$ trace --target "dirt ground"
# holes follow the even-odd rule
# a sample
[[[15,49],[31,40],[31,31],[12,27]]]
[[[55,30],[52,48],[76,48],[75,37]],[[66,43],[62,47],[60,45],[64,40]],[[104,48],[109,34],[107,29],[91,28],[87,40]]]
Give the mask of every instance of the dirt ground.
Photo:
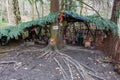
[[[20,44],[11,44],[15,46],[8,45],[10,46],[0,47],[0,55],[0,80],[64,80],[62,75],[60,69],[56,63],[51,60],[48,60],[44,58],[41,58],[39,57],[42,53],[38,50],[41,49],[46,46],[40,45],[30,45],[32,46],[25,45],[19,48]],[[70,56],[74,59],[76,60],[82,65],[89,68],[97,73],[95,74],[99,76],[102,78],[104,78],[104,80],[120,80],[120,75],[114,72],[112,65],[108,63],[103,63],[102,60],[103,59],[105,58],[104,54],[100,51],[96,50],[90,50],[86,49],[76,46],[67,46],[63,49],[59,51]],[[76,79],[73,80],[81,80],[76,78]],[[64,63],[60,63],[63,65],[64,65]],[[97,79],[95,80],[101,80],[99,79],[95,78]],[[4,52],[5,50],[8,52]]]

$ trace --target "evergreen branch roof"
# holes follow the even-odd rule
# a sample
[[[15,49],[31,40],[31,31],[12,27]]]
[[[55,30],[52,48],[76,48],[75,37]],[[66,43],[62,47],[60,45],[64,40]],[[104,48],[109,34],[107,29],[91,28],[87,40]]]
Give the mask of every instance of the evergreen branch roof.
[[[113,22],[108,19],[102,18],[100,16],[96,15],[86,16],[86,17],[78,15],[77,13],[69,12],[64,12],[64,13],[73,17],[76,19],[77,19],[88,22],[94,23],[97,27],[99,29],[105,29],[110,30],[108,29],[113,30],[111,31],[115,34],[118,34],[118,29],[119,29],[117,25]]]
[[[37,25],[44,26],[49,23],[52,23],[58,20],[58,18],[61,13],[57,12],[59,13],[51,13],[48,15],[39,19],[34,20],[26,22],[19,23],[19,24],[15,26],[11,26],[1,27],[0,30],[0,38],[3,36],[7,36],[8,38],[8,39],[16,37],[22,33],[23,33],[25,29],[30,27],[34,25]],[[118,29],[117,25],[113,22],[109,21],[111,20],[106,19],[102,19],[97,16],[90,16],[86,17],[80,16],[76,13],[70,12],[63,12],[63,13],[71,16],[77,19],[78,19],[89,22],[94,23],[95,23],[98,28],[100,29],[104,29],[106,27],[108,29],[114,30],[113,31],[114,33],[118,33]]]
[[[0,30],[0,40],[2,36],[7,36],[9,41],[10,38],[18,37],[17,36],[22,34],[20,33],[23,33],[25,29],[34,26],[32,25],[37,25],[44,26],[49,23],[52,23],[58,20],[58,17],[60,13],[50,13],[50,14],[40,19],[38,19],[26,22],[19,23],[18,25],[14,26],[9,26],[1,27]]]

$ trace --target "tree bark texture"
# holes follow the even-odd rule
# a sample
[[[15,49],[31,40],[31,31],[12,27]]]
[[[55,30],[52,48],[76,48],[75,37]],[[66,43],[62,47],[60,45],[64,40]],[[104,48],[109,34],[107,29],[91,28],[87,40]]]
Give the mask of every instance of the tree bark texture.
[[[10,17],[9,6],[9,2],[10,1],[6,0],[6,6],[7,10],[6,8],[7,12],[7,20],[9,24],[10,22]]]
[[[51,0],[50,11],[52,13],[58,12],[59,10],[59,1],[57,0]],[[58,24],[59,23],[55,22],[51,24],[51,38],[55,38],[56,39],[57,35],[56,37],[58,30],[53,30],[53,26],[58,26]]]
[[[19,4],[18,0],[12,0],[13,8],[13,12],[15,16],[16,25],[17,24],[21,21],[21,18],[19,8]]]
[[[120,39],[118,35],[114,35],[113,33],[110,33],[110,35],[107,40],[105,46],[107,47],[105,49],[107,50],[105,50],[108,55],[114,60],[116,61],[120,61]],[[119,9],[120,5],[120,0],[114,0],[112,13],[111,17],[111,21],[116,22],[114,23],[118,24],[119,17],[120,16],[116,15]]]
[[[57,22],[52,23],[50,28],[51,28],[50,32],[51,30],[51,40],[52,38],[55,42],[55,44],[52,44],[55,46],[59,49],[63,47],[64,46],[63,39],[63,29],[62,31],[63,28],[64,27],[59,25],[60,22],[56,21]],[[59,0],[51,0],[51,10],[50,8],[51,13],[54,13],[59,11]],[[54,29],[55,26],[58,26],[58,29]],[[60,23],[63,24],[63,22]],[[51,41],[50,40],[50,42],[51,42]]]
[[[118,11],[120,6],[120,0],[114,0],[113,7],[112,11],[111,20],[117,24],[119,17],[117,14]]]
[[[51,0],[50,11],[51,12],[58,12],[59,10],[59,0]]]

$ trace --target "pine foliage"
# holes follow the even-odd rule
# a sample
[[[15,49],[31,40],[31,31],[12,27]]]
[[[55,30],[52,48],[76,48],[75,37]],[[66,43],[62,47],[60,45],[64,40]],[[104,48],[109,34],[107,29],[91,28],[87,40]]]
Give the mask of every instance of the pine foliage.
[[[71,12],[69,13],[73,16],[71,17],[75,17],[76,19],[80,17],[79,16],[81,17],[81,19],[87,22],[90,22],[95,24],[98,29],[103,29],[112,30],[113,34],[118,34],[118,30],[119,30],[118,26],[113,22],[108,19],[102,18],[102,17],[95,14],[94,15],[83,17],[85,16],[79,15],[77,13]]]
[[[55,22],[56,20],[57,22],[58,16],[60,13],[50,13],[50,14],[40,19],[35,20],[26,22],[19,23],[19,24],[15,26],[11,26],[1,27],[0,30],[0,38],[3,36],[7,36],[8,40],[12,38],[17,37],[19,34],[20,36],[22,32],[23,33],[25,29],[31,27],[35,25],[39,25],[44,27],[46,24]]]
[[[57,21],[59,16],[61,13],[57,12],[59,13],[51,13],[48,15],[42,18],[31,21],[19,23],[19,24],[15,26],[11,26],[1,27],[0,30],[0,38],[3,36],[7,36],[8,38],[8,40],[12,38],[17,37],[17,36],[22,34],[26,28],[33,27],[31,26],[39,25],[43,27],[47,24],[53,23],[53,22]],[[114,33],[118,33],[118,29],[117,25],[113,22],[109,21],[111,20],[101,18],[97,16],[93,15],[95,16],[82,17],[85,18],[87,18],[87,20],[85,21],[95,23],[98,28],[100,29],[104,29],[106,26],[107,29],[111,29]],[[71,12],[73,13],[71,15],[76,18],[78,17],[76,16],[80,16],[76,13]]]
[[[92,22],[96,25],[98,29],[104,29],[107,28],[105,29],[110,30],[114,33],[112,34],[117,34],[118,36],[118,31],[119,29],[117,25],[115,23],[108,19],[102,18],[100,16],[96,15],[87,16],[92,19],[91,20],[90,22]]]

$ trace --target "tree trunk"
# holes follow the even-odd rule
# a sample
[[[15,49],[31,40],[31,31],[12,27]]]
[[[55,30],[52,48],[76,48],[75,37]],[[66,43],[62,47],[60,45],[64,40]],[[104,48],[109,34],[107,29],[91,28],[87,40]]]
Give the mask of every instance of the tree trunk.
[[[21,21],[21,18],[19,9],[19,5],[18,0],[12,0],[13,8],[13,12],[15,16],[16,25],[17,24]]]
[[[50,8],[51,6],[50,11],[51,12],[58,12],[59,10],[59,0],[51,0],[51,3]]]
[[[34,6],[35,4],[33,0],[32,3],[32,14],[31,12],[32,16],[32,20],[34,20]]]
[[[120,5],[120,0],[114,0],[112,12],[111,20],[117,24],[118,22],[119,16],[117,16],[117,13],[119,9]]]
[[[35,1],[35,5],[38,17],[39,19],[40,16],[37,4],[37,1]]]
[[[107,53],[109,53],[112,58],[113,59],[117,61],[119,61],[120,59],[120,55],[119,57],[120,53],[118,50],[120,46],[120,45],[117,44],[120,44],[120,40],[119,36],[115,35],[114,35],[110,32],[111,33],[109,39],[108,38],[109,42],[108,40],[109,44],[105,46],[109,46],[107,47],[109,48]],[[114,23],[118,24],[119,16],[116,15],[119,9],[120,5],[120,0],[114,0],[113,8],[111,17],[111,21],[116,22]]]
[[[3,17],[4,7],[4,2],[2,0],[1,5],[1,22],[3,22],[3,18],[5,17]]]
[[[34,19],[34,11],[35,1],[33,0],[28,0],[31,6],[32,10],[31,11],[31,16],[33,17],[31,17],[33,21]]]
[[[65,6],[64,0],[61,1],[60,11],[62,11],[64,8],[64,4]]]
[[[71,11],[72,10],[72,6],[68,6],[68,11]],[[72,2],[74,1],[70,0],[69,1],[69,5],[72,5]]]
[[[83,8],[83,4],[80,2],[79,1],[80,9],[80,15],[82,15]],[[82,1],[83,3],[83,0]]]
[[[41,12],[43,13],[41,13],[43,18],[44,14],[44,8],[42,4],[41,8]]]
[[[51,24],[51,33],[50,44],[51,44],[56,47],[58,43],[58,35],[59,29],[58,31],[59,25],[58,27],[58,22],[57,21]],[[50,8],[51,6],[50,11],[52,13],[54,13],[59,11],[59,0],[51,0],[51,3]],[[56,30],[55,28],[56,26]]]
[[[7,16],[7,20],[9,24],[11,23],[10,16],[9,4],[9,0],[6,0],[6,6]]]

